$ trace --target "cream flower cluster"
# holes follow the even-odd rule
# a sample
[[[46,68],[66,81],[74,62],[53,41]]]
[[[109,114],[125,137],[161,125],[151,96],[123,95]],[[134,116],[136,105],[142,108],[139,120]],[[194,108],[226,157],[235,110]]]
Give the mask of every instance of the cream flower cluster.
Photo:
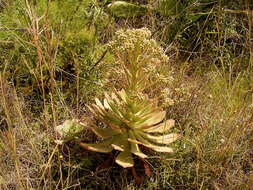
[[[134,29],[120,30],[115,33],[115,38],[108,44],[108,48],[121,60],[118,61],[125,61],[124,59],[127,57],[137,56],[138,58],[137,57],[138,62],[155,63],[167,62],[168,58],[165,53],[162,47],[153,39],[151,39],[151,32],[146,28],[142,28],[140,29]]]

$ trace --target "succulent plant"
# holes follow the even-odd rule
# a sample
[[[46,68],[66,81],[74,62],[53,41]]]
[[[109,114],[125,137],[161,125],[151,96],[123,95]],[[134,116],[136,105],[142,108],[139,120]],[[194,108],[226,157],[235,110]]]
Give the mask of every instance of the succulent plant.
[[[75,119],[71,120],[67,120],[61,125],[59,125],[55,127],[55,131],[60,135],[61,139],[56,141],[58,144],[62,144],[63,143],[74,139],[77,138],[78,134],[80,134],[84,129],[84,125],[81,124]]]
[[[90,128],[97,136],[101,137],[104,141],[98,143],[92,144],[80,143],[81,146],[89,150],[104,153],[108,153],[114,150],[120,151],[116,158],[116,163],[125,168],[128,167],[133,167],[134,163],[132,154],[144,159],[148,157],[141,150],[140,145],[154,150],[158,152],[165,152],[169,153],[173,152],[172,148],[163,145],[161,144],[168,145],[178,139],[179,135],[174,133],[169,134],[165,134],[174,124],[174,120],[164,120],[166,113],[158,108],[155,101],[151,101],[146,97],[133,97],[123,90],[119,91],[121,92],[112,93],[112,95],[105,94],[105,98],[102,104],[101,100],[96,99],[96,104],[92,105],[90,109],[96,118],[106,124],[106,128],[101,128],[94,126]]]
[[[151,99],[143,92],[152,82],[144,70],[148,63],[151,64],[166,62],[167,58],[163,50],[151,37],[151,33],[147,28],[139,29],[120,31],[116,33],[116,38],[108,46],[110,50],[121,65],[124,71],[125,83],[123,89],[119,91],[115,90],[110,96],[106,92],[103,102],[96,98],[95,101],[97,102],[89,107],[95,118],[103,123],[103,127],[98,127],[94,122],[90,122],[84,125],[84,127],[93,131],[102,141],[92,144],[80,142],[80,146],[89,150],[104,153],[108,153],[114,150],[120,151],[115,160],[115,162],[125,168],[134,166],[133,154],[142,159],[149,157],[141,151],[142,147],[148,148],[158,152],[164,152],[169,153],[173,152],[172,148],[165,146],[178,139],[180,135],[174,133],[168,134],[169,129],[174,126],[174,119],[165,120],[166,116],[166,112],[159,108],[155,99]],[[69,135],[65,134],[65,131],[70,132],[69,126],[76,127],[82,124],[75,120],[64,122],[63,126],[58,127],[63,136],[72,137],[73,133]],[[154,57],[156,61],[153,61]]]

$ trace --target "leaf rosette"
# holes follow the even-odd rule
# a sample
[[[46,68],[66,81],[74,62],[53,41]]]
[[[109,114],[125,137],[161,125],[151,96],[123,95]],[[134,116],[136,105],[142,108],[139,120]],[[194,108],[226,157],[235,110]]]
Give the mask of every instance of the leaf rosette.
[[[104,128],[98,127],[94,125],[90,128],[95,134],[104,140],[101,142],[92,144],[80,143],[81,146],[89,150],[104,153],[108,153],[115,149],[120,152],[116,158],[116,163],[125,168],[128,167],[133,167],[134,163],[132,155],[133,154],[143,159],[149,157],[141,151],[140,145],[158,152],[172,153],[173,152],[172,148],[165,146],[178,139],[180,135],[175,133],[167,134],[169,130],[174,124],[174,120],[165,120],[166,112],[158,108],[156,101],[151,101],[144,97],[133,97],[129,95],[123,89],[120,92],[112,93],[112,95],[105,94],[105,98],[102,103],[99,99],[96,99],[96,103],[89,107],[91,111],[97,119],[103,122],[107,126]]]

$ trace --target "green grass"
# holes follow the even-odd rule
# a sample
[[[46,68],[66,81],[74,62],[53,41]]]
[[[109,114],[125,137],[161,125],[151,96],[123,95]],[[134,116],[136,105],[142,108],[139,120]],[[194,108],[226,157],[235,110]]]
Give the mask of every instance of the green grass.
[[[65,2],[53,1],[50,5],[49,14],[41,19],[39,26],[42,32],[35,31],[31,32],[19,30],[29,28],[36,19],[28,15],[26,11],[33,11],[39,17],[47,10],[46,1],[39,1],[29,8],[22,0],[8,3],[0,11],[0,189],[6,190],[13,189],[126,189],[238,189],[247,190],[253,187],[253,83],[252,42],[248,39],[252,38],[252,13],[247,9],[252,9],[252,4],[249,0],[244,2],[210,1],[199,1],[201,4],[195,4],[191,1],[182,4],[182,11],[169,16],[152,13],[142,17],[123,19],[111,17],[107,11],[105,4],[94,1],[82,1],[69,0]],[[61,146],[56,144],[57,135],[53,128],[67,119],[77,118],[83,121],[90,116],[86,106],[94,101],[94,97],[100,97],[104,91],[110,91],[115,87],[120,89],[123,85],[113,78],[117,75],[111,54],[105,52],[104,44],[110,40],[117,28],[138,28],[143,26],[149,28],[152,32],[153,36],[164,48],[170,59],[167,65],[158,72],[172,81],[166,83],[161,83],[159,89],[168,88],[170,92],[167,97],[173,100],[174,104],[164,106],[168,117],[176,120],[174,131],[183,135],[181,139],[173,144],[175,154],[162,154],[152,153],[147,162],[152,172],[151,177],[145,176],[143,167],[137,160],[136,170],[143,183],[137,186],[130,170],[124,169],[113,163],[107,167],[99,167],[108,159],[108,155],[90,152],[80,148],[74,141]],[[95,136],[86,131],[82,135],[90,142],[96,140]],[[149,91],[151,97],[161,97],[161,91]],[[188,15],[203,15],[197,19]]]

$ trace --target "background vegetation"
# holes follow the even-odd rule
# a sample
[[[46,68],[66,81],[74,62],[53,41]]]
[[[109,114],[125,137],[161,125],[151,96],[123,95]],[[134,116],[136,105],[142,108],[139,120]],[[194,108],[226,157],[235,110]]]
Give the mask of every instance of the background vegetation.
[[[253,4],[251,0],[177,0],[128,0],[134,6],[125,14],[108,6],[113,1],[107,0],[12,0],[0,0],[0,175],[0,189],[152,189],[252,189],[253,185],[253,64],[252,40]],[[111,40],[116,30],[146,27],[152,32],[152,36],[165,50],[169,60],[162,68],[151,70],[160,81],[157,90],[149,89],[148,94],[152,97],[159,97],[161,106],[167,111],[168,118],[172,118],[177,122],[173,130],[183,136],[174,144],[175,154],[154,154],[147,160],[152,172],[151,177],[145,177],[143,168],[137,169],[138,175],[142,176],[143,183],[139,186],[135,185],[131,172],[114,164],[106,168],[97,167],[107,159],[107,155],[85,151],[72,142],[60,147],[54,141],[57,137],[53,128],[67,119],[78,118],[84,121],[89,115],[86,106],[93,102],[95,97],[102,97],[102,92],[121,88],[125,84],[120,79],[115,58],[107,50],[105,44]],[[96,138],[87,131],[83,136],[92,142]]]

